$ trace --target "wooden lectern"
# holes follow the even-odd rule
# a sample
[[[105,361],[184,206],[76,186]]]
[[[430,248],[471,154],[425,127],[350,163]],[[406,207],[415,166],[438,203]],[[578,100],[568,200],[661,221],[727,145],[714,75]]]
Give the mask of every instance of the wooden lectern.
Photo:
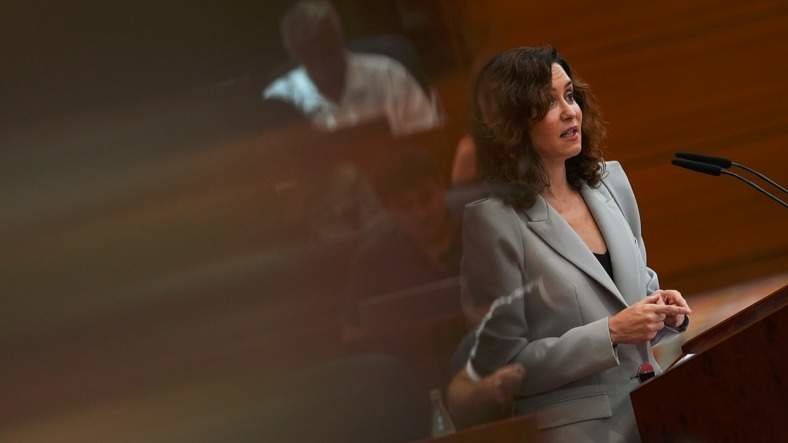
[[[788,441],[788,285],[780,289],[682,345],[682,358],[662,375],[647,382],[631,393],[631,398],[643,442],[721,442]]]

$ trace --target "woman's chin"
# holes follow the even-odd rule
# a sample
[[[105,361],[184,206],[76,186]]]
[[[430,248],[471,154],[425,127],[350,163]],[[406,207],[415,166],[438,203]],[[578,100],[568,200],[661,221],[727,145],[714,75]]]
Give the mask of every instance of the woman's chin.
[[[578,146],[573,146],[565,151],[563,156],[565,160],[567,160],[575,157],[581,154],[582,148],[580,145],[576,145]]]

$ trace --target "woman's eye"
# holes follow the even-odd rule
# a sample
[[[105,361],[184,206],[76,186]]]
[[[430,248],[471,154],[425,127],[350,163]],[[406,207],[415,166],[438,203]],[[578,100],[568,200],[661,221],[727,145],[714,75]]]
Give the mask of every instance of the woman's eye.
[[[565,98],[566,102],[572,104],[575,102],[575,97],[574,92],[568,92]]]

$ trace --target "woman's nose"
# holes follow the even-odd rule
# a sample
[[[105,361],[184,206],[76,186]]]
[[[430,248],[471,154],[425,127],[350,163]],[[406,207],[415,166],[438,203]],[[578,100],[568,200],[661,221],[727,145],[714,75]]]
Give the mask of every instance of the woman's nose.
[[[561,106],[561,115],[562,119],[567,120],[577,117],[577,109],[569,103],[562,101]]]

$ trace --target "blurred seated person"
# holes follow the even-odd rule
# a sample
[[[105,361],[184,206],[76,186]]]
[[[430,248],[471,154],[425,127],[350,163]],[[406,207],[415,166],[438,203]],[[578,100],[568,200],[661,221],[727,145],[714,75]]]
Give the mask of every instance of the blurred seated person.
[[[454,186],[466,185],[475,182],[478,178],[478,170],[476,154],[476,147],[471,135],[467,133],[461,137],[456,148],[452,165],[451,178],[451,184]]]
[[[451,366],[452,379],[447,390],[447,403],[449,411],[455,425],[460,429],[512,416],[515,396],[526,374],[526,368],[518,363],[509,364],[500,368],[493,373],[479,380],[473,380],[466,370],[475,341],[475,327],[463,339],[452,357]]]
[[[471,133],[471,129],[474,125],[473,116],[468,123],[468,127],[459,140],[455,149],[451,173],[451,189],[448,203],[453,213],[461,220],[464,205],[471,202],[488,196],[490,189],[480,180],[479,171],[479,162],[476,144]],[[475,78],[490,58],[498,52],[497,48],[491,46],[481,48],[475,55],[470,69],[471,79]],[[475,90],[473,83],[468,85],[470,90]]]
[[[453,375],[447,389],[447,400],[448,408],[456,426],[460,429],[511,416],[513,412],[514,399],[527,371],[522,364],[514,363],[503,366],[485,377],[471,376],[466,367],[471,358],[476,340],[477,329],[490,307],[489,303],[477,306],[469,304],[463,299],[463,311],[468,322],[472,327],[459,344],[452,358],[450,368]],[[462,135],[457,144],[452,163],[451,176],[450,206],[455,215],[461,220],[465,205],[482,197],[467,191],[479,185],[479,163],[476,144],[471,133],[467,131]],[[484,98],[476,96],[473,101],[484,103]],[[478,74],[478,67],[473,69],[475,78]]]
[[[471,133],[471,129],[474,125],[473,116],[468,123],[468,128],[458,142],[456,147],[452,165],[451,178],[451,182],[452,186],[460,186],[478,183],[479,179],[479,171],[476,144]],[[482,47],[474,56],[470,69],[470,75],[471,79],[475,79],[488,60],[498,53],[498,50],[492,46]],[[469,91],[474,89],[473,81],[468,84]]]
[[[255,106],[254,116],[258,121],[257,127],[265,131],[275,130],[290,127],[307,127],[310,123],[303,113],[290,103],[279,100],[264,100],[262,106]],[[259,122],[262,122],[262,127],[259,126]]]
[[[451,366],[452,379],[447,389],[447,406],[456,426],[460,429],[512,416],[514,399],[527,371],[525,367],[518,363],[514,363],[503,366],[491,374],[477,381],[470,376],[466,369],[476,337],[475,327],[482,319],[483,315],[480,310],[463,306],[466,318],[474,327],[463,339],[452,357]],[[452,164],[451,177],[451,184],[454,189],[467,188],[460,196],[461,202],[455,202],[456,206],[481,198],[486,191],[483,187],[467,190],[478,185],[478,165],[475,142],[469,133],[465,133],[458,142]],[[458,215],[461,219],[461,208]]]
[[[489,196],[490,192],[489,184],[479,180],[477,152],[475,143],[470,135],[466,133],[462,136],[457,145],[452,163],[451,176],[451,186],[446,199],[447,207],[460,225],[465,205],[472,202]]]
[[[348,306],[352,306],[348,326],[357,325],[355,306],[363,299],[409,288],[458,275],[460,257],[458,232],[448,214],[444,202],[445,186],[436,162],[427,151],[410,148],[400,152],[393,164],[376,174],[375,189],[382,203],[387,216],[367,231],[351,262],[346,295]]]
[[[284,45],[290,56],[301,65],[272,82],[263,92],[263,100],[278,100],[291,103],[308,117],[315,128],[328,131],[354,126],[380,118],[386,118],[392,135],[398,136],[432,128],[440,124],[436,107],[410,73],[397,60],[381,55],[352,53],[346,48],[338,15],[330,2],[323,0],[299,1],[288,11],[282,21],[281,28]]]
[[[457,275],[459,264],[459,232],[444,205],[445,187],[437,165],[427,151],[405,150],[393,165],[379,173],[374,185],[390,218],[373,228],[351,261],[347,295],[352,308],[345,313],[343,328],[346,338],[354,338],[360,334],[355,308],[360,300],[417,286]],[[475,339],[475,330],[471,330],[463,340],[452,358],[451,372],[454,376],[448,388],[447,404],[455,424],[461,428],[511,416],[513,400],[525,374],[523,366],[517,363],[508,365],[477,381],[468,376],[466,368]],[[478,308],[464,310],[469,324],[476,326],[483,316]]]

